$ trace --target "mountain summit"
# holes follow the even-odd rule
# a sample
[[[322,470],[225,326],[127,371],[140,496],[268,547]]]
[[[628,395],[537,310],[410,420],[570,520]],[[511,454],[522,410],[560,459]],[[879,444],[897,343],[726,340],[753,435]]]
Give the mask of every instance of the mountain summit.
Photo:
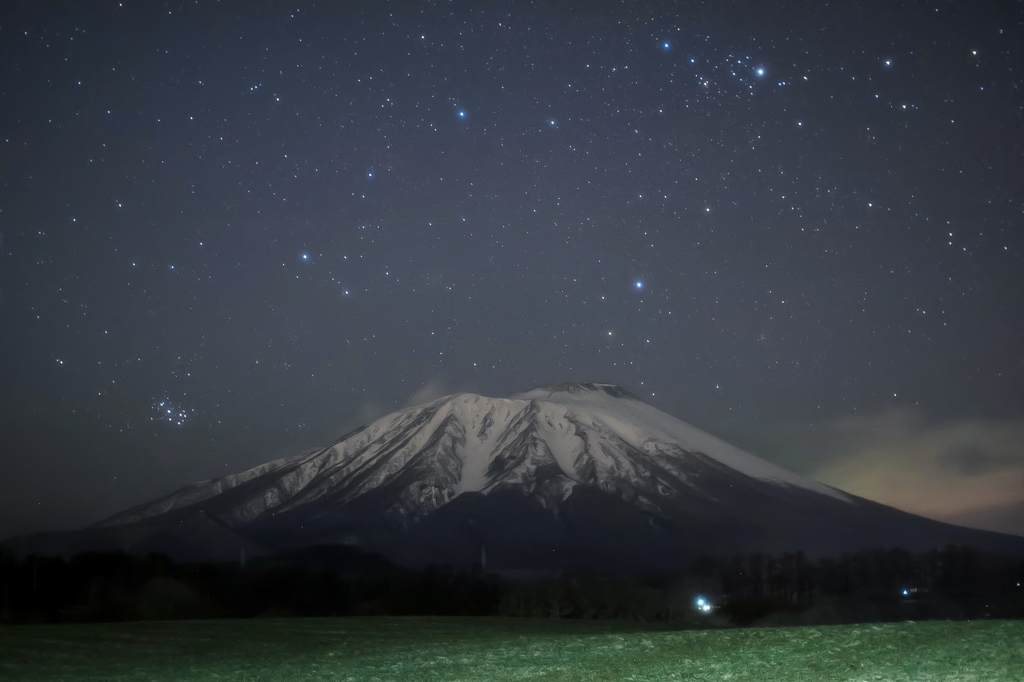
[[[486,549],[492,567],[541,570],[580,568],[639,571],[670,570],[692,555],[757,550],[802,550],[821,555],[876,546],[900,546],[917,549],[952,543],[966,543],[999,551],[1024,553],[1024,540],[942,524],[867,501],[777,467],[650,406],[618,385],[594,383],[571,383],[542,387],[503,399],[462,392],[389,414],[323,448],[269,462],[244,472],[189,485],[161,499],[128,510],[80,532],[33,535],[13,543],[24,551],[71,553],[86,548],[166,552],[179,559],[219,559],[326,544],[353,545],[415,567],[438,562],[467,567]]]

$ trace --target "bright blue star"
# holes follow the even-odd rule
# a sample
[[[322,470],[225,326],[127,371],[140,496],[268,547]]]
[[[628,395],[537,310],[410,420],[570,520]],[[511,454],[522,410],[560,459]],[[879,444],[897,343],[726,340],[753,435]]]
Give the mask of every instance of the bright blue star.
[[[755,69],[755,73],[757,77],[762,77],[765,75],[766,71],[764,67],[758,67]]]
[[[557,121],[554,119],[549,119],[548,124],[551,127],[556,127],[557,125]]]
[[[671,45],[669,41],[663,41],[661,45],[662,50],[667,51],[671,48]]]
[[[302,253],[300,258],[304,261],[309,261],[310,257],[309,253]]]
[[[883,62],[884,66],[887,67],[891,67],[892,65],[892,60],[890,59],[885,59]]]
[[[457,112],[457,117],[460,119],[465,119],[467,116],[467,112],[463,109],[459,109]]]
[[[639,291],[643,289],[644,287],[644,282],[641,280],[636,280],[634,283],[634,288]]]

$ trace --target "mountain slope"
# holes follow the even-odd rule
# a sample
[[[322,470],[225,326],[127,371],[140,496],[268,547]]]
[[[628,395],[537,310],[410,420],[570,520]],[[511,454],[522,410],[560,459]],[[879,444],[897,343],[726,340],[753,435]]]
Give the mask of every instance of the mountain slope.
[[[1000,551],[1024,553],[1024,540],[937,523],[870,502],[783,470],[655,409],[620,388],[605,384],[565,384],[532,390],[503,400],[464,392],[388,415],[324,448],[267,463],[241,473],[193,484],[155,501],[130,509],[79,533],[42,535],[23,539],[21,546],[63,551],[62,546],[168,551],[180,558],[223,558],[244,549],[249,553],[340,543],[378,552],[408,566],[435,563],[470,565],[486,546],[491,565],[513,569],[608,568],[618,570],[664,570],[697,553],[797,549],[815,553],[835,553],[869,546],[894,545],[920,549],[950,543],[968,543]]]

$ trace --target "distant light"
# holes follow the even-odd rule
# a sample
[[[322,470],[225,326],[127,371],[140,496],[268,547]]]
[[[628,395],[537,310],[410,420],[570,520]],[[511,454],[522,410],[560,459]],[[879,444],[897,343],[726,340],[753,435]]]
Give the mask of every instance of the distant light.
[[[309,261],[310,256],[309,255],[308,253],[302,253],[301,255],[301,259],[304,261]]]
[[[907,589],[903,589],[902,592],[902,593],[904,596],[908,596],[909,595],[909,591]]]
[[[634,283],[634,288],[638,290],[642,290],[644,287],[644,282],[641,280],[636,280]]]
[[[465,119],[467,116],[467,112],[463,109],[461,109],[457,111],[457,115],[459,119]]]
[[[766,71],[763,67],[760,67],[756,68],[755,73],[758,77],[762,77],[765,75]]]
[[[883,62],[884,66],[887,67],[891,67],[892,65],[892,60],[890,59],[885,59]]]
[[[666,51],[670,49],[671,45],[669,41],[665,41],[661,44],[661,48]]]
[[[706,604],[706,600],[702,597],[697,597],[696,602],[697,606],[702,607]]]

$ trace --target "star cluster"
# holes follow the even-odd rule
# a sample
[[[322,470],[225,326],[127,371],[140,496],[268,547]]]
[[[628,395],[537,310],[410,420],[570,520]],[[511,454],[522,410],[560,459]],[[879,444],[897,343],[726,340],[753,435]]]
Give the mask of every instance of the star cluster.
[[[187,421],[194,412],[194,410],[180,407],[169,399],[163,399],[153,406],[154,416],[150,419],[160,421],[179,426],[184,426]]]
[[[1014,4],[891,4],[745,3],[689,9],[685,5],[588,3],[579,7],[460,3],[274,4],[109,2],[50,12],[11,2],[0,17],[0,96],[12,105],[0,109],[0,435],[10,447],[53,439],[52,424],[91,434],[92,450],[74,455],[104,473],[113,451],[139,458],[136,488],[110,497],[121,502],[223,469],[250,465],[313,444],[397,407],[426,384],[502,395],[561,380],[615,381],[703,429],[760,428],[913,404],[936,416],[1018,416],[1024,409],[1023,202],[1019,165],[1024,157],[1022,23]]]

